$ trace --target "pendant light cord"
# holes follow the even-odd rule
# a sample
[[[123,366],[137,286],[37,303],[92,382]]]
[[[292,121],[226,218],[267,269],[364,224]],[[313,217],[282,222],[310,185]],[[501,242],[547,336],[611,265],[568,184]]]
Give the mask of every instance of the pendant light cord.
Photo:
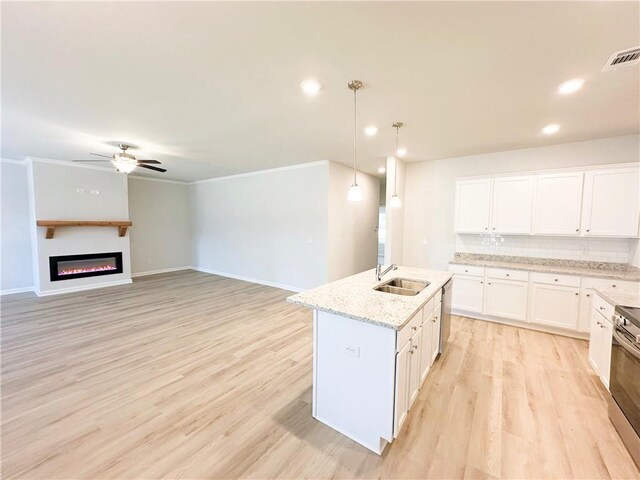
[[[397,168],[398,158],[397,158],[399,130],[399,125],[396,125],[396,145],[394,157],[394,196],[397,196]]]
[[[356,160],[357,144],[356,140],[357,134],[357,89],[354,89],[354,130],[353,151],[353,155],[354,185],[357,185],[356,172]]]

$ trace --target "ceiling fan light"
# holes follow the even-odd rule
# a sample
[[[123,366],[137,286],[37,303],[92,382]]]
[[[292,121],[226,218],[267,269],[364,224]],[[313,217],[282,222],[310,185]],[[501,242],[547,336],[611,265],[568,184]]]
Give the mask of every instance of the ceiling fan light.
[[[362,191],[359,185],[358,184],[354,184],[349,188],[347,199],[352,202],[357,202],[362,201],[363,195],[362,196]]]
[[[132,161],[121,158],[115,158],[112,162],[118,171],[127,174],[132,172],[136,168],[136,164]]]

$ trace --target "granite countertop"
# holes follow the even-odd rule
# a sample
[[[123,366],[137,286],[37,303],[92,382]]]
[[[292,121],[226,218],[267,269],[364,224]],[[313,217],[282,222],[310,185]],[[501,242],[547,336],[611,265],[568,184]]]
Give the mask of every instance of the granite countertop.
[[[640,308],[640,288],[635,292],[621,291],[617,289],[610,288],[602,289],[596,288],[595,291],[609,303],[615,306],[619,305],[623,306]]]
[[[287,302],[301,305],[309,308],[316,309],[398,330],[402,328],[421,307],[451,278],[452,274],[448,272],[405,267],[398,267],[396,271],[391,271],[382,277],[381,281],[376,281],[374,268],[370,270],[288,297]],[[430,282],[429,286],[415,296],[404,296],[376,291],[374,287],[387,281],[399,277],[413,280]]]
[[[640,282],[640,269],[625,264],[602,262],[567,260],[543,258],[508,256],[465,253],[456,253],[450,264],[471,265],[548,273],[554,273],[599,278],[605,278]]]

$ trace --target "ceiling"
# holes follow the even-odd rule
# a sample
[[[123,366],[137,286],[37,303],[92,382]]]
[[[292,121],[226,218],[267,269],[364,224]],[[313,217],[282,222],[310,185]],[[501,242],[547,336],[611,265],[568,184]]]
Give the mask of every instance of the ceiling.
[[[169,171],[160,177],[188,181],[327,159],[350,165],[352,157],[352,94],[347,88],[347,81],[360,78],[365,84],[359,95],[360,126],[378,125],[379,135],[368,139],[359,128],[359,168],[374,173],[394,147],[393,121],[404,121],[400,143],[408,149],[407,161],[435,159],[637,133],[639,129],[640,81],[638,65],[606,73],[599,73],[612,52],[640,44],[639,2],[266,3],[138,2],[2,2],[2,157],[18,159],[28,156],[65,160],[89,158],[88,152],[112,154],[118,141],[141,146],[136,156],[160,159]],[[574,77],[586,78],[584,89],[569,97],[555,93],[558,84]],[[299,83],[308,78],[318,79],[324,87],[317,97],[304,96]],[[543,136],[540,129],[551,122],[562,126],[554,136]]]

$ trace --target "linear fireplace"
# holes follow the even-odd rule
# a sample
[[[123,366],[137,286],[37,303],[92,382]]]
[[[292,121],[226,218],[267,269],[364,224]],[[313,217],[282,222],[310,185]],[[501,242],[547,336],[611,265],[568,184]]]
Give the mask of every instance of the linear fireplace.
[[[50,273],[50,277],[51,281],[55,281],[79,278],[123,273],[122,252],[111,252],[109,253],[101,253],[58,256],[49,257]]]

